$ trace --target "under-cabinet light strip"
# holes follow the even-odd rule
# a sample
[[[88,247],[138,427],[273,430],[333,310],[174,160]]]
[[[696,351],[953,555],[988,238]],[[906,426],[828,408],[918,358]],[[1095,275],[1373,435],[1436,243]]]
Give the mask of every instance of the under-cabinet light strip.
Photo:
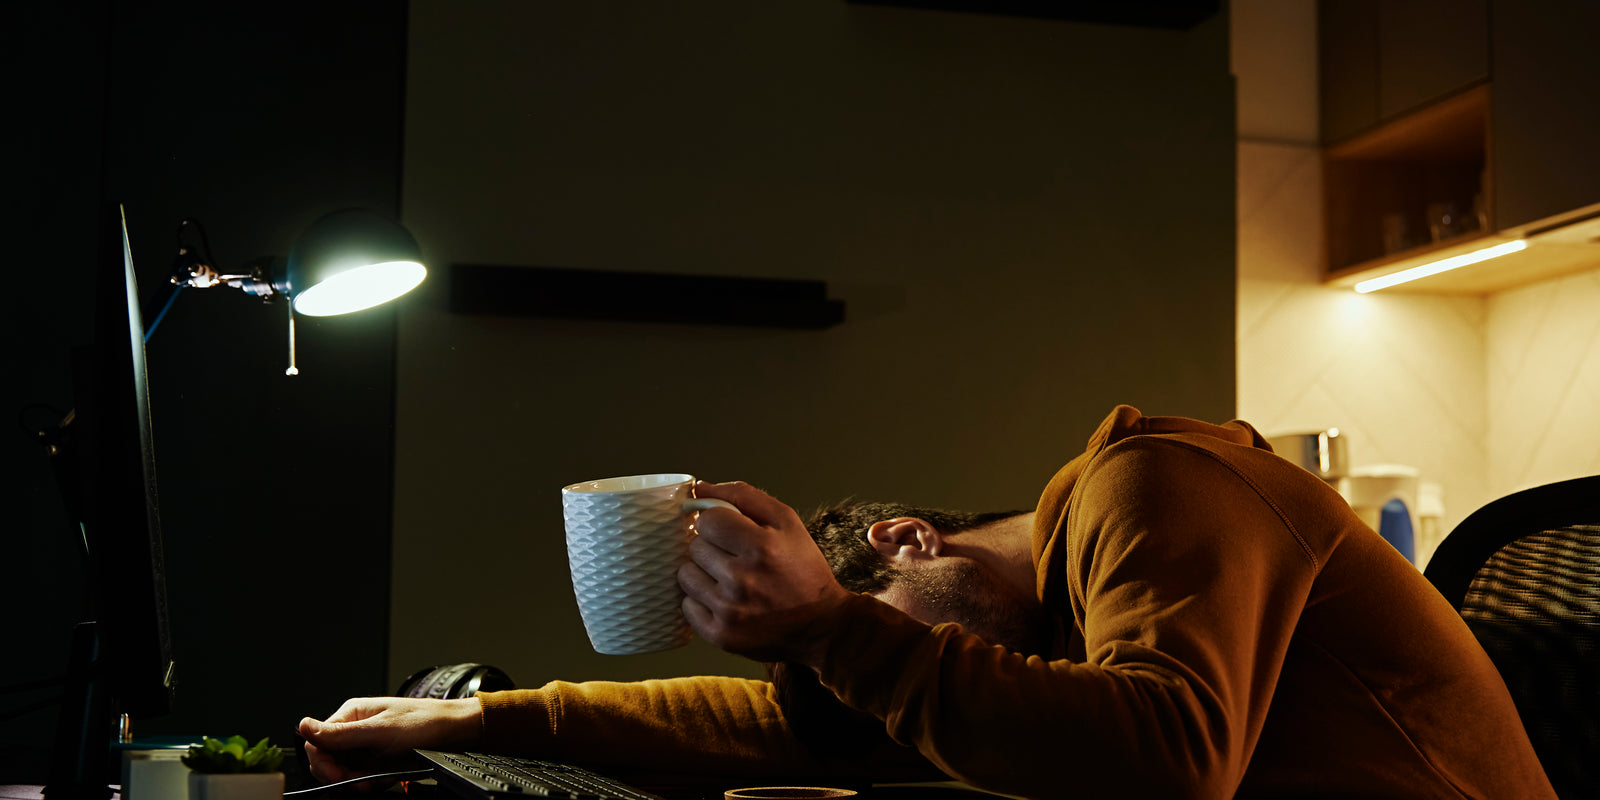
[[[1469,265],[1524,250],[1527,246],[1526,240],[1519,239],[1421,265],[1395,273],[1359,282],[1353,287],[1357,293],[1368,293]]]

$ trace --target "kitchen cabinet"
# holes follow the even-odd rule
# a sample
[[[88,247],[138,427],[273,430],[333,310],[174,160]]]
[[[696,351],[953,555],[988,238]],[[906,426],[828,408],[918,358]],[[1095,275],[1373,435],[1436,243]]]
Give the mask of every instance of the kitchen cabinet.
[[[1600,149],[1592,145],[1600,116],[1600,49],[1586,40],[1600,25],[1600,3],[1571,0],[1493,0],[1489,3],[1352,0],[1323,0],[1319,7],[1322,84],[1326,275],[1329,284],[1341,286],[1524,238],[1527,250],[1404,286],[1415,291],[1485,293],[1600,264]],[[1464,52],[1451,54],[1450,41]]]
[[[1376,124],[1378,116],[1377,0],[1321,0],[1318,5],[1319,124],[1321,141],[1326,144],[1346,139]]]
[[[1600,202],[1600,65],[1600,45],[1594,40],[1600,28],[1600,4],[1590,0],[1501,0],[1494,3],[1493,45],[1495,98],[1490,133],[1494,148],[1496,222],[1503,228],[1521,227]]]
[[[1321,77],[1321,137],[1324,145],[1343,141],[1411,111],[1457,93],[1489,78],[1488,0],[1323,0],[1318,4],[1319,56]]]
[[[1477,238],[1493,228],[1486,192],[1489,188],[1487,133],[1491,86],[1482,84],[1323,150],[1323,162],[1327,265],[1329,277],[1346,277],[1398,259],[1423,257]]]

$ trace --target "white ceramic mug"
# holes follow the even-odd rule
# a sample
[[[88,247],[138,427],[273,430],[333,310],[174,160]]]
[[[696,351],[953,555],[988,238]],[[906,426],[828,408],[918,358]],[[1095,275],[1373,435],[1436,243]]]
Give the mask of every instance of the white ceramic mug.
[[[585,481],[562,488],[566,537],[572,581],[582,620],[595,651],[604,654],[639,654],[673,649],[688,644],[692,632],[680,609],[683,595],[676,578],[678,568],[689,560],[690,514],[712,507],[735,508],[724,501],[692,497],[693,477],[686,474],[650,474]]]

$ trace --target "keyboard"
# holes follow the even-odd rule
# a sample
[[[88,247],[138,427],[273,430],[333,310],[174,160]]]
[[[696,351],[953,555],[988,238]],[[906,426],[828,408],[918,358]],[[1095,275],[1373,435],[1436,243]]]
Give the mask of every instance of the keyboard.
[[[440,787],[462,797],[495,800],[510,798],[544,797],[568,800],[662,800],[660,796],[637,789],[622,782],[574,765],[526,758],[476,753],[457,753],[418,749],[416,753],[434,766],[436,779]]]

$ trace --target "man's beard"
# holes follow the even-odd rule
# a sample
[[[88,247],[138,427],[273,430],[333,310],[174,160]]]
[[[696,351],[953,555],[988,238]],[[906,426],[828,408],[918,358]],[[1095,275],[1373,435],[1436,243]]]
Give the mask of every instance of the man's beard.
[[[1019,597],[978,564],[962,559],[936,569],[909,569],[899,571],[894,583],[931,615],[930,623],[952,622],[986,641],[1023,654],[1044,654],[1049,642],[1051,627],[1042,608]]]

